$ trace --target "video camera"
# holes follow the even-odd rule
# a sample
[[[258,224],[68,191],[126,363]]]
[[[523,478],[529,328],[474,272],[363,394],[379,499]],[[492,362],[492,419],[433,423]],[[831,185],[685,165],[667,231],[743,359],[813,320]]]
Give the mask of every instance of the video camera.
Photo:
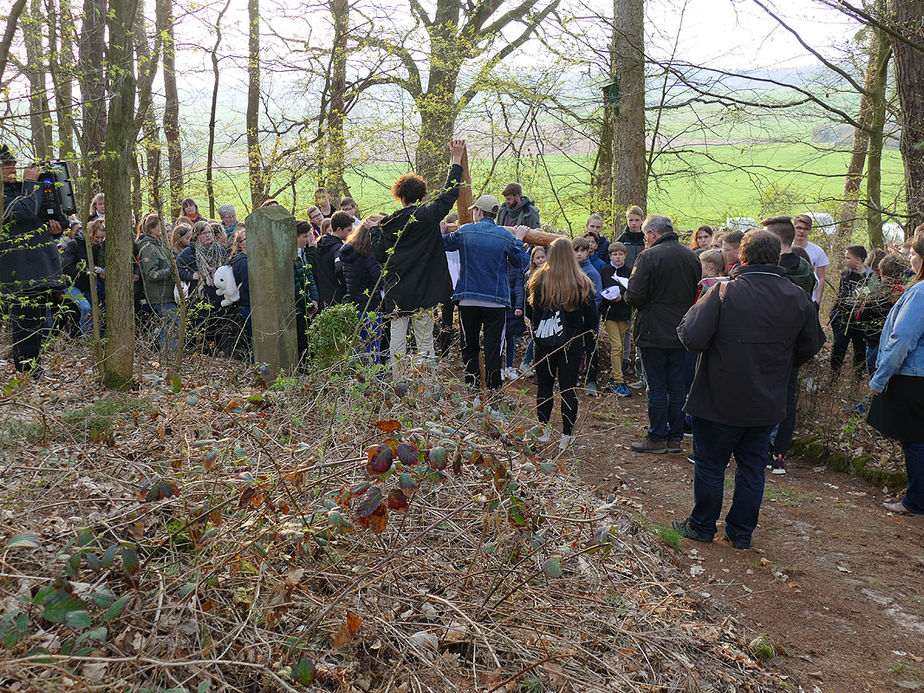
[[[63,225],[67,225],[69,216],[77,213],[76,202],[68,165],[65,161],[42,161],[35,165],[39,169],[37,180],[42,190],[42,198],[39,210],[39,216],[45,220],[56,220]]]

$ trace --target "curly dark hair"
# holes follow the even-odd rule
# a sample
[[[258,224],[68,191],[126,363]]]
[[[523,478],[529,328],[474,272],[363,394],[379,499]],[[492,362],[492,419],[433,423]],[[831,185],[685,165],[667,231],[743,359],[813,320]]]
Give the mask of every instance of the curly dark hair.
[[[395,182],[392,188],[391,192],[394,198],[398,200],[403,200],[408,204],[413,204],[421,201],[426,196],[428,188],[424,178],[416,174],[406,174],[399,177]]]

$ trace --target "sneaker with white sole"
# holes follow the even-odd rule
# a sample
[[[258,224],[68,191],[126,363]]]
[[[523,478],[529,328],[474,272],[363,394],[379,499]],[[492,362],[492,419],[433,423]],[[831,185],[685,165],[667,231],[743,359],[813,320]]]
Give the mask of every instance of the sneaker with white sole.
[[[588,382],[586,385],[586,396],[595,398],[598,395],[597,384],[594,382]]]
[[[507,375],[507,379],[512,381],[518,378],[519,374],[515,367],[508,367],[506,370]]]
[[[778,475],[785,475],[786,471],[784,459],[782,454],[772,454],[770,458],[771,461],[769,466],[771,474]]]
[[[643,389],[645,386],[645,382],[641,380],[637,381],[629,384],[629,387],[633,389]]]
[[[572,435],[563,434],[561,440],[559,444],[559,450],[563,451],[570,447],[574,441],[574,436]]]

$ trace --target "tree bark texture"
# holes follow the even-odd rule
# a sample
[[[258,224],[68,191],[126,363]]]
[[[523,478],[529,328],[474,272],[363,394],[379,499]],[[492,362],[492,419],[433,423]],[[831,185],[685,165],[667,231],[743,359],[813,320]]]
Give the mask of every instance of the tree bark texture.
[[[329,7],[334,23],[334,35],[331,60],[330,87],[330,99],[327,114],[327,174],[322,183],[336,200],[350,194],[344,177],[345,169],[346,140],[344,132],[346,113],[345,98],[349,27],[349,0],[329,0]]]
[[[112,0],[108,20],[110,37],[108,52],[110,87],[108,123],[105,142],[107,155],[104,160],[104,185],[107,197],[107,226],[109,230],[106,251],[107,286],[112,287],[106,297],[107,321],[105,355],[102,365],[103,384],[116,389],[124,389],[132,384],[135,335],[132,273],[131,188],[124,183],[129,179],[136,135],[135,111],[136,82],[134,73],[133,48],[134,34],[132,30],[138,0]]]
[[[901,127],[900,149],[904,166],[907,213],[908,217],[905,226],[905,237],[910,237],[916,227],[924,222],[924,87],[924,51],[894,37],[892,41],[897,89],[900,101]],[[920,44],[924,38],[924,0],[889,0],[888,8],[895,28],[902,34]]]
[[[49,158],[54,140],[53,135],[46,79],[46,72],[49,68],[48,57],[44,43],[45,11],[40,0],[31,0],[28,17],[23,21],[27,62],[23,68],[29,83],[29,111],[31,135],[34,156],[39,159]]]
[[[53,86],[57,120],[59,152],[60,158],[71,162],[75,161],[74,129],[74,120],[72,111],[74,66],[73,45],[77,39],[69,0],[61,0],[60,6],[56,7],[54,0],[46,0],[46,13],[49,30],[49,70]],[[80,173],[74,169],[73,174]]]
[[[609,102],[609,94],[604,96],[600,124],[600,137],[591,176],[592,208],[601,212],[612,233],[619,234],[618,220],[622,215],[617,211],[613,193],[613,167],[615,155],[615,110]],[[617,11],[616,0],[613,0],[613,23],[609,51],[609,61],[607,83],[611,85],[616,79],[616,72],[618,59],[615,20]]]
[[[866,212],[868,236],[872,247],[883,247],[881,191],[881,165],[883,145],[883,134],[886,112],[886,92],[889,62],[892,50],[889,39],[881,29],[874,29],[870,50],[871,57],[875,59],[874,65],[875,71],[873,82],[869,91],[869,149],[867,159],[867,169]]]
[[[174,20],[172,13],[172,0],[156,0],[156,22],[158,31],[163,38],[163,54],[162,58],[165,99],[163,126],[167,149],[169,179],[170,213],[171,219],[180,215],[180,203],[183,198],[183,166],[179,127],[179,102],[176,79]]]
[[[214,164],[214,150],[217,106],[220,78],[218,51],[222,41],[221,24],[222,19],[230,5],[230,0],[227,0],[216,20],[215,27],[216,35],[215,42],[210,55],[213,73],[213,86],[211,99],[208,142],[206,165],[206,186],[209,208],[209,218],[216,219],[213,172]]]
[[[108,9],[107,0],[83,0],[83,20],[78,39],[79,54],[77,75],[80,87],[82,101],[81,112],[81,132],[78,138],[84,162],[84,188],[89,196],[101,190],[103,175],[103,154],[107,128],[107,96],[104,58],[106,21]]]
[[[615,73],[619,94],[618,112],[614,119],[613,199],[620,212],[632,204],[647,209],[647,184],[645,144],[644,0],[616,0],[615,37],[615,53],[617,57]]]
[[[249,49],[248,54],[248,92],[246,118],[249,181],[250,185],[252,208],[258,209],[266,197],[263,175],[262,159],[259,140],[260,75],[260,31],[259,0],[248,0]]]

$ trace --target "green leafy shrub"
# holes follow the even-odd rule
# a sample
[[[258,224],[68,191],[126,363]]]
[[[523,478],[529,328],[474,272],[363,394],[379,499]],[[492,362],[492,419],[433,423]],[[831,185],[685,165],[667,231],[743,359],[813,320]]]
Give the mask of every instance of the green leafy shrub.
[[[329,307],[315,317],[308,329],[308,349],[309,359],[317,366],[325,368],[348,358],[356,349],[356,335],[358,324],[358,315],[355,307],[351,304],[342,304]]]

